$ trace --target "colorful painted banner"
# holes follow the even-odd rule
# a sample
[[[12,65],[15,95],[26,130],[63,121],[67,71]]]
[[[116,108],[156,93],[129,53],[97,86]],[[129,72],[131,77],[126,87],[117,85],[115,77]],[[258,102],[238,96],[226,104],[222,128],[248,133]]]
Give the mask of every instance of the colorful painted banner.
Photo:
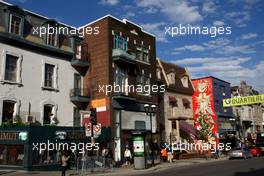
[[[217,117],[214,108],[213,88],[212,83],[212,78],[203,78],[205,79],[193,80],[194,89],[195,89],[193,96],[193,102],[194,122],[194,126],[198,131],[198,137],[199,137],[206,140],[212,144],[217,143],[217,140],[216,135],[218,134],[218,130]]]
[[[246,105],[262,103],[264,103],[264,94],[260,94],[260,95],[249,96],[245,97],[239,97],[223,99],[223,107],[237,106]]]

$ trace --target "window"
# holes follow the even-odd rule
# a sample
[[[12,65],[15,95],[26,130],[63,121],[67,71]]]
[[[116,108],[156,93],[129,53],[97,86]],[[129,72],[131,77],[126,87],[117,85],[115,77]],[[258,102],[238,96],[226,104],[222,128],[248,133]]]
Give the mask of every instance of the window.
[[[44,105],[44,115],[43,124],[45,125],[46,123],[46,125],[51,123],[51,118],[53,115],[52,111],[53,109],[53,105]]]
[[[122,93],[126,93],[127,95],[128,91],[127,93],[128,79],[128,70],[123,68],[121,68],[117,66],[116,67],[115,72],[115,76],[114,81],[115,85],[118,85],[119,89],[118,93],[119,92]]]
[[[175,74],[173,73],[169,73],[167,76],[170,84],[175,84]]]
[[[77,59],[81,59],[82,46],[79,44],[77,44],[76,49],[76,57]]]
[[[54,88],[54,67],[56,66],[49,64],[45,64],[45,79],[44,86],[47,87]]]
[[[23,22],[22,18],[13,14],[11,14],[10,17],[10,21],[9,32],[14,34],[21,35],[22,35],[22,20]]]
[[[158,68],[156,71],[156,73],[157,79],[161,79],[161,70]]]
[[[188,88],[188,76],[185,76],[181,78],[181,81],[183,85],[183,87]]]
[[[142,87],[142,92],[137,92],[144,95],[150,95],[150,86],[149,88],[150,83],[150,79],[149,75],[145,74],[141,74],[143,75],[138,75],[137,78],[137,85],[141,87]]]
[[[122,49],[126,51],[127,51],[128,47],[128,45],[126,37],[122,37],[117,34],[115,34],[114,37],[114,48],[117,49],[117,48]]]
[[[76,107],[74,107],[74,113],[73,122],[74,124],[72,125],[76,126],[80,126],[81,125],[81,121],[80,110]]]
[[[12,124],[13,116],[14,112],[15,102],[11,101],[3,101],[2,119],[2,123],[11,122]]]
[[[54,32],[54,28],[56,27],[50,26],[50,30],[47,34],[47,45],[56,46],[57,44],[57,35],[55,30]]]
[[[147,47],[142,46],[138,47],[137,48],[136,55],[136,59],[140,61],[142,61],[147,63],[151,62],[149,60],[149,50],[145,48]]]
[[[186,109],[190,109],[191,108],[191,104],[189,100],[186,98],[184,98],[182,99],[183,105],[185,108]]]
[[[177,129],[176,121],[172,121],[171,124],[172,125],[172,129]]]
[[[8,81],[17,82],[17,65],[18,57],[11,55],[7,54],[6,57],[5,71],[5,75],[4,80]]]
[[[220,86],[220,92],[222,96],[225,96],[225,86]]]

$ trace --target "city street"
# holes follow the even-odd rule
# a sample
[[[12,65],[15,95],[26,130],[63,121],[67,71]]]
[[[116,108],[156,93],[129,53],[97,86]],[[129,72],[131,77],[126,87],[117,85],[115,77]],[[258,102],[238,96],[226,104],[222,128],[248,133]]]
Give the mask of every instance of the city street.
[[[254,158],[245,160],[239,159],[241,160],[228,160],[216,162],[209,163],[205,163],[191,166],[186,166],[178,168],[172,168],[161,171],[158,171],[154,173],[145,174],[143,175],[150,176],[211,176],[209,175],[216,176],[263,176],[264,174],[264,157],[259,157],[261,158]]]

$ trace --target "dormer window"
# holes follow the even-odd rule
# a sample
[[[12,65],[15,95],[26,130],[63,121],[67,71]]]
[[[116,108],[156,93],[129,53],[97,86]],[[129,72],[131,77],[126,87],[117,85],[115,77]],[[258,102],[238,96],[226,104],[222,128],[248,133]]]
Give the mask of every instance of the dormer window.
[[[188,76],[183,76],[181,79],[181,80],[183,87],[188,88],[189,87],[188,82]]]
[[[23,18],[19,16],[14,14],[10,14],[10,19],[9,32],[17,35],[22,35],[22,28]]]
[[[158,67],[156,73],[157,79],[161,79],[161,71]]]
[[[175,84],[175,73],[172,72],[167,75],[170,85],[171,84]]]
[[[54,31],[54,30],[51,29],[55,27],[49,26],[51,27],[47,35],[47,45],[56,46],[57,44],[57,35]]]

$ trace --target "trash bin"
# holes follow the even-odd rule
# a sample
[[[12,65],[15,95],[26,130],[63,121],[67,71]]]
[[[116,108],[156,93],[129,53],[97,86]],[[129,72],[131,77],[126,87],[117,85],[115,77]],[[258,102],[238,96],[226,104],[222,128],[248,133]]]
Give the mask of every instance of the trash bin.
[[[146,167],[145,156],[145,152],[144,148],[145,150],[144,141],[144,136],[140,136],[141,135],[137,136],[134,136],[133,139],[134,155],[134,169],[145,169]]]

